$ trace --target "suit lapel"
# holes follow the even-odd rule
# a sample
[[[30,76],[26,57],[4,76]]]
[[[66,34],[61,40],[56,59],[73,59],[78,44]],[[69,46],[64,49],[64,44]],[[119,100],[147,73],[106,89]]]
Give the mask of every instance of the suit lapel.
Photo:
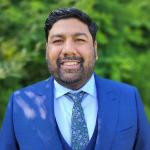
[[[117,123],[118,117],[118,110],[119,102],[118,97],[119,93],[116,93],[116,89],[115,91],[111,86],[107,84],[105,80],[100,78],[95,75],[96,85],[97,90],[98,108],[98,131],[96,143],[95,148],[97,150],[101,149],[105,150],[109,150],[111,147],[112,142],[115,135],[115,131]],[[46,113],[46,119],[40,120],[42,119],[37,119],[35,123],[36,129],[37,134],[45,149],[49,149],[53,148],[53,150],[62,150],[61,141],[60,143],[59,137],[57,132],[57,128],[54,113],[54,87],[53,78],[48,79],[50,80],[45,81],[45,82],[42,87],[36,87],[35,91],[40,95],[38,96],[45,96],[45,100],[44,105]]]
[[[95,75],[96,83],[97,92],[98,106],[98,131],[96,144],[95,149],[98,150],[100,149],[105,150],[109,150],[113,141],[113,139],[115,135],[115,131],[117,123],[118,117],[118,111],[119,105],[118,94],[120,93],[116,93],[114,89],[110,86],[112,84],[107,85],[107,81],[103,79],[101,79],[96,76]]]
[[[35,123],[36,129],[36,131],[41,142],[42,142],[43,146],[46,150],[49,149],[53,148],[53,150],[62,150],[61,142],[60,142],[57,130],[57,127],[55,119],[54,110],[54,85],[53,78],[48,79],[50,80],[45,81],[45,82],[42,87],[36,88],[36,93],[37,91],[41,98],[43,95],[45,98],[45,102],[44,100],[43,107],[46,115],[45,119],[40,119],[42,118],[37,119]]]

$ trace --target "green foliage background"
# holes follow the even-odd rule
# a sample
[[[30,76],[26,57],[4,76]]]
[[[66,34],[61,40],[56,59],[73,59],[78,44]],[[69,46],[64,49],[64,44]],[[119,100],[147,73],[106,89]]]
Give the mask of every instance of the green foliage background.
[[[1,124],[9,97],[12,92],[17,89],[38,81],[47,78],[49,75],[45,58],[45,53],[44,22],[50,11],[56,8],[63,7],[75,7],[84,11],[92,17],[97,23],[99,30],[97,35],[99,59],[97,62],[95,70],[98,74],[104,77],[134,85],[139,89],[142,97],[147,115],[150,121],[150,62],[150,14],[150,9],[149,0],[114,0],[112,1],[102,0],[38,0],[0,0],[0,124]]]

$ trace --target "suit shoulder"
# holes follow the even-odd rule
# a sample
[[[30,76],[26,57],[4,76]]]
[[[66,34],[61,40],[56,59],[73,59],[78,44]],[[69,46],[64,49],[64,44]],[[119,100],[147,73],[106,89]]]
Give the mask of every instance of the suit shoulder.
[[[15,95],[21,93],[25,91],[30,91],[34,92],[35,91],[39,91],[45,87],[46,85],[47,87],[47,84],[50,79],[50,78],[43,80],[32,84],[17,90],[14,92]]]
[[[130,89],[136,88],[134,86],[127,83],[125,83],[121,82],[108,79],[102,79],[106,81],[104,82],[108,82],[109,85],[114,85],[112,86],[117,87],[129,89],[132,88]]]
[[[100,85],[101,83],[103,87],[110,88],[114,88],[112,89],[123,91],[121,90],[126,91],[132,91],[132,92],[136,90],[136,87],[132,85],[125,83],[124,83],[117,81],[112,80],[100,77],[98,77],[98,82],[100,82]]]

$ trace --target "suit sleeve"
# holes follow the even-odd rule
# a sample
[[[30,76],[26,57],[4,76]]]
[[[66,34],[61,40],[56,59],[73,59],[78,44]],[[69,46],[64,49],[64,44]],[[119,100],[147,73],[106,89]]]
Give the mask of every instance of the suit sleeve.
[[[14,131],[13,122],[13,94],[10,98],[7,108],[3,122],[2,127],[0,131],[0,149],[3,150],[17,150],[18,148],[16,139]]]
[[[138,128],[137,133],[135,144],[135,150],[150,150],[150,126],[146,117],[146,114],[145,114],[143,105],[139,94],[137,90],[137,88],[135,94],[135,95],[137,107],[137,117],[138,121],[137,119],[138,125],[137,123]]]

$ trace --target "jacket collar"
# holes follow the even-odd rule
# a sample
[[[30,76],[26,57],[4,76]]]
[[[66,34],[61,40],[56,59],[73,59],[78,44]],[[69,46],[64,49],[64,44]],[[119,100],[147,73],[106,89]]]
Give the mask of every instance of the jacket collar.
[[[96,85],[97,90],[98,108],[98,133],[97,140],[95,148],[96,150],[103,149],[110,149],[111,147],[112,142],[115,135],[115,133],[118,117],[119,108],[119,100],[118,98],[120,93],[117,93],[118,90],[115,90],[115,87],[112,86],[115,85],[111,83],[114,81],[110,81],[105,79],[99,78],[99,77],[95,75]]]

